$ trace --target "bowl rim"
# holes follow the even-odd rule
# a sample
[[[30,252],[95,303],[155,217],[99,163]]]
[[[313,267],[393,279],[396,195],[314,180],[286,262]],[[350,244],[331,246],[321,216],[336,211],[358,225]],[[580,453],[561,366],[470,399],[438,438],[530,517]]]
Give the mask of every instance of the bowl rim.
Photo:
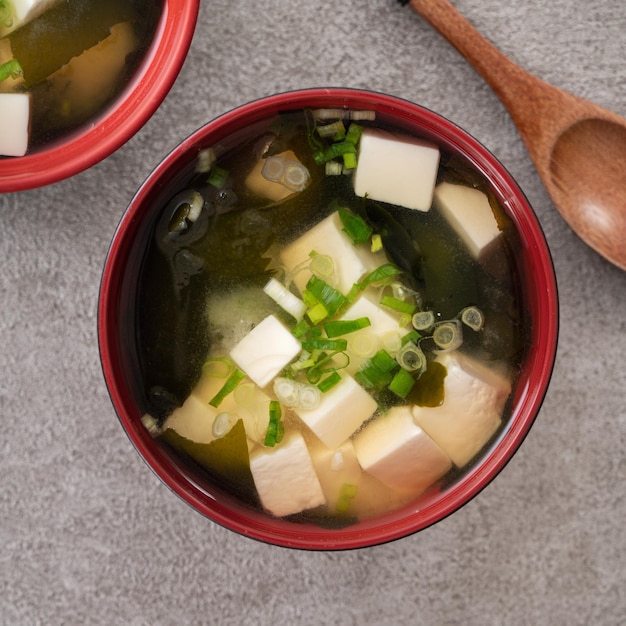
[[[308,550],[342,550],[368,547],[393,541],[420,531],[443,519],[466,504],[485,488],[508,463],[523,441],[535,420],[545,397],[553,370],[557,351],[559,320],[557,282],[551,255],[537,216],[516,181],[495,156],[466,131],[444,117],[420,105],[398,97],[369,90],[338,87],[297,89],[260,98],[237,107],[217,117],[194,132],[168,154],[141,185],[119,223],[111,243],[103,271],[98,306],[98,339],[103,373],[110,397],[121,424],[140,455],[155,474],[186,503],[211,520],[244,536],[277,546]],[[481,461],[430,505],[419,510],[410,505],[395,513],[360,522],[356,527],[332,531],[271,518],[266,515],[250,516],[246,510],[218,502],[185,479],[183,485],[172,472],[177,470],[159,451],[129,408],[130,397],[116,369],[115,330],[117,297],[121,281],[115,281],[122,271],[127,250],[145,212],[145,201],[159,184],[159,179],[207,143],[207,138],[236,124],[240,119],[261,118],[269,113],[311,105],[324,106],[321,102],[361,107],[376,105],[376,109],[403,116],[428,132],[433,132],[465,154],[489,180],[501,198],[511,198],[504,202],[505,208],[520,233],[527,263],[524,267],[533,305],[542,315],[542,324],[533,324],[532,333],[535,349],[528,357],[531,374],[516,384],[516,403],[508,424]]]
[[[60,140],[20,157],[0,158],[0,193],[29,190],[61,181],[89,168],[113,153],[129,140],[152,116],[169,92],[181,70],[192,41],[199,11],[200,0],[163,0],[163,9],[152,43],[135,75],[117,98],[95,119]]]

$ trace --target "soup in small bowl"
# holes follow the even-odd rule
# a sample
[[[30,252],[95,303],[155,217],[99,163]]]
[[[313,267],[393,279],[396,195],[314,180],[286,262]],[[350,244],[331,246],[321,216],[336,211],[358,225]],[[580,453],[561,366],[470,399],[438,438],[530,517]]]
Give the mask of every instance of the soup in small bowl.
[[[321,550],[364,547],[396,539],[426,528],[459,508],[486,486],[512,457],[534,421],[547,390],[556,351],[558,316],[556,283],[548,248],[535,214],[508,172],[483,146],[451,122],[415,104],[383,94],[349,89],[311,89],[275,95],[244,105],[212,121],[181,143],[152,173],[133,199],[115,234],[104,269],[99,302],[99,341],[104,376],[116,411],[133,444],[155,473],[190,505],[210,519],[246,536],[281,546]]]
[[[90,167],[113,152],[129,139],[150,117],[164,98],[175,80],[189,48],[195,27],[199,4],[198,0],[37,0],[33,2],[17,2],[0,0],[0,192],[17,191],[41,186],[61,180]]]

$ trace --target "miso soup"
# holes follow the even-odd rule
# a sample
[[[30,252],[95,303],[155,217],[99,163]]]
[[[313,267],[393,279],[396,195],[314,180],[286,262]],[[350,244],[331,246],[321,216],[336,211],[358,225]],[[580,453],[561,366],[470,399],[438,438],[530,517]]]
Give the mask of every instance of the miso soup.
[[[382,514],[458,479],[497,437],[510,417],[510,396],[522,356],[527,324],[517,291],[516,237],[512,226],[483,177],[464,160],[368,111],[341,110],[290,111],[256,123],[199,152],[196,160],[169,191],[151,233],[139,280],[136,331],[145,427],[193,468],[195,479],[218,485],[271,515],[332,526]]]
[[[40,0],[23,16],[9,0],[0,0],[0,121],[0,156],[20,156],[80,128],[102,112],[126,86],[136,71],[152,41],[163,7],[163,0]]]

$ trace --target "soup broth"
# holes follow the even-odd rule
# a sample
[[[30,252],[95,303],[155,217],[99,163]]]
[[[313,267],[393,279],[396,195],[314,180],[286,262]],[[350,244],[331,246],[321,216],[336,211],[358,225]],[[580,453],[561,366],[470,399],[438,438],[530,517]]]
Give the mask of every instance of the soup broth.
[[[11,2],[4,1],[4,23],[2,19],[3,10],[0,5],[0,79],[0,108],[5,94],[29,94],[21,102],[26,110],[17,112],[28,120],[28,151],[35,150],[83,126],[103,111],[126,86],[136,71],[150,45],[163,9],[163,0],[67,0],[49,3],[51,7],[13,31],[10,26],[17,18],[11,14]],[[21,156],[8,151],[7,156]]]
[[[508,399],[522,356],[526,323],[517,289],[515,258],[518,243],[512,226],[483,177],[467,162],[367,112],[292,111],[261,121],[199,152],[197,161],[175,183],[154,225],[139,278],[136,332],[145,426],[192,465],[206,481],[219,484],[247,503],[274,516],[338,526],[390,511],[461,476],[505,426],[509,414]],[[376,150],[390,150],[384,160],[395,160],[395,149],[436,151],[432,179],[434,198],[421,210],[358,193],[356,177],[370,155],[376,166]],[[476,250],[479,233],[469,237],[450,211],[444,192],[456,193],[459,189],[475,191],[495,236]]]

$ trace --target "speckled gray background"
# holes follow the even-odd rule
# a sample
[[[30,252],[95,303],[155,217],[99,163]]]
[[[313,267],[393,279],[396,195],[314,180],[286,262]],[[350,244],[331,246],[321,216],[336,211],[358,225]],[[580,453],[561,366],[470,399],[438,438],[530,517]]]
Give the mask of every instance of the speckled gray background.
[[[184,71],[160,110],[135,138],[107,160],[70,180],[43,189],[0,196],[0,623],[4,625],[108,624],[123,625],[403,624],[452,625],[619,625],[626,619],[626,275],[586,248],[558,217],[506,112],[491,91],[454,50],[414,14],[391,0],[308,2],[300,0],[203,0],[198,28]],[[428,530],[385,546],[341,553],[310,553],[271,547],[238,536],[204,519],[163,486],[139,458],[116,419],[102,378],[96,338],[96,309],[101,268],[115,227],[136,188],[166,152],[203,123],[238,104],[281,90],[325,85],[365,87],[405,97],[440,112],[468,130],[494,152],[518,180],[538,214],[553,254],[561,296],[561,336],[556,368],[542,412],[516,457],[493,483],[461,511]],[[454,4],[511,58],[546,80],[626,115],[626,6],[624,2],[454,0]]]

